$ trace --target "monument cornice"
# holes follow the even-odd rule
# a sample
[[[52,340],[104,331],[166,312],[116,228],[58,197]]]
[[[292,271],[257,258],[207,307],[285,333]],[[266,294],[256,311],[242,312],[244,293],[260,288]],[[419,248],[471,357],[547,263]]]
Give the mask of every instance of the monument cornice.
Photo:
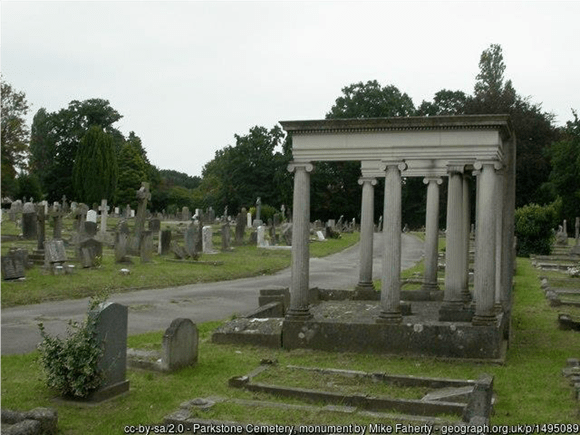
[[[291,121],[279,121],[284,130],[293,135],[310,134],[353,133],[370,132],[401,131],[431,131],[454,130],[499,130],[504,141],[513,137],[513,129],[509,115],[457,115],[455,116],[402,117],[376,118],[357,118]]]

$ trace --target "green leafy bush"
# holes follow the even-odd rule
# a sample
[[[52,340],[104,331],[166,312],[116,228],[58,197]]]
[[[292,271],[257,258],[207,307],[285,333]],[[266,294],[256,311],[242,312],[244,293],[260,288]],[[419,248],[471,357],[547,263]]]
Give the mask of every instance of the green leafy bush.
[[[104,351],[96,336],[96,319],[92,316],[87,316],[87,320],[81,323],[69,321],[67,337],[63,338],[48,336],[42,323],[38,324],[43,341],[38,346],[40,354],[40,362],[45,373],[47,386],[59,392],[61,396],[83,398],[87,396],[101,385],[103,378],[102,372],[98,369],[98,362]],[[99,301],[94,298],[89,305],[89,310],[97,306]]]
[[[529,204],[515,210],[515,232],[517,239],[517,256],[529,257],[530,254],[549,255],[554,239],[554,233],[553,229],[556,223],[560,201],[557,201],[544,207],[536,204]]]

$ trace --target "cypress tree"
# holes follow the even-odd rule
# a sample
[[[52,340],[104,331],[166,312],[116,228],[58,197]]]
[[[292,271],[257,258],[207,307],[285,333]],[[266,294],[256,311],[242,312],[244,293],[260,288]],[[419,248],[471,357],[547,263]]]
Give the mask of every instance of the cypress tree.
[[[100,126],[93,126],[87,132],[80,141],[73,169],[73,181],[74,189],[78,199],[88,204],[99,203],[103,198],[113,202],[116,189],[118,174],[117,160],[111,136],[104,132]]]

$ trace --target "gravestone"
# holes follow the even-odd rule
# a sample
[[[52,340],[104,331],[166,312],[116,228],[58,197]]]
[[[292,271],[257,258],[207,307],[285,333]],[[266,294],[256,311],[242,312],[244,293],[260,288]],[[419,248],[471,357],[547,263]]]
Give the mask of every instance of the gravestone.
[[[265,226],[261,225],[257,227],[257,246],[262,248],[268,246],[268,243],[265,238]]]
[[[160,231],[161,227],[161,223],[160,219],[156,218],[151,218],[148,222],[148,229],[153,233],[157,233]]]
[[[115,207],[114,209],[114,213],[115,217],[119,217],[120,213],[120,209],[119,207]]]
[[[107,226],[108,214],[109,206],[107,205],[107,201],[106,199],[102,199],[101,204],[98,209],[101,213],[101,221],[100,232],[104,234],[107,230]]]
[[[88,237],[92,238],[93,237],[97,234],[97,223],[92,221],[88,220],[84,222],[84,234]]]
[[[292,224],[288,223],[282,225],[282,236],[287,246],[291,246],[292,244]]]
[[[63,212],[57,208],[49,215],[52,217],[53,223],[53,239],[62,239],[63,217]]]
[[[198,222],[194,223],[194,225],[195,230],[196,228],[195,242],[195,246],[196,250],[198,253],[203,252],[203,227],[201,223],[202,222]]]
[[[1,264],[2,280],[13,280],[23,278],[25,277],[25,268],[23,263],[21,259],[17,256],[12,256],[9,255],[1,257]]]
[[[147,205],[147,201],[151,199],[151,194],[149,191],[149,183],[143,182],[139,190],[137,190],[136,194],[138,202],[138,206],[136,218],[135,223],[134,238],[136,245],[132,248],[136,251],[140,251],[139,250],[141,239],[141,234],[144,230],[146,209]]]
[[[262,220],[261,219],[261,199],[262,198],[258,197],[256,203],[256,218],[253,223],[253,227],[257,228],[258,227],[263,224]]]
[[[33,240],[37,238],[37,213],[35,208],[33,204],[28,202],[23,205],[22,220],[22,226],[23,238],[26,240]]]
[[[244,234],[245,234],[246,220],[246,215],[247,213],[245,208],[242,208],[241,212],[238,215],[236,219],[235,240],[236,244],[239,245],[243,244]]]
[[[221,248],[223,250],[229,250],[231,246],[231,236],[230,227],[229,223],[226,222],[226,223],[222,225],[221,230],[222,239],[220,240],[222,241]]]
[[[65,248],[63,240],[52,240],[45,243],[45,260],[46,264],[51,266],[57,263],[63,263],[67,261],[67,257]]]
[[[126,220],[121,220],[123,221],[120,221],[117,228],[119,232],[124,234],[129,235],[130,234],[130,230],[128,224]]]
[[[213,249],[213,242],[212,238],[213,234],[212,227],[210,226],[204,226],[202,229],[202,245],[203,253],[206,254],[211,254],[216,252]]]
[[[97,265],[97,258],[100,257],[102,258],[102,243],[92,238],[88,238],[80,242],[77,249],[77,254],[80,260],[82,267],[85,268],[93,267]]]
[[[118,231],[115,235],[115,263],[129,263],[130,259],[127,257],[128,237],[129,237],[126,232]]]
[[[197,326],[189,319],[179,318],[173,320],[163,336],[163,346],[162,369],[168,371],[174,371],[181,368],[193,365],[197,362],[198,356],[198,335]]]
[[[188,207],[184,206],[183,208],[182,206],[182,211],[181,216],[182,216],[181,220],[185,221],[189,221],[191,219],[191,215],[190,211]]]
[[[133,211],[130,206],[128,203],[124,211],[124,218],[127,219],[131,218],[132,216],[132,211]]]
[[[247,228],[252,228],[252,214],[249,212],[248,211],[246,216],[247,220]]]
[[[574,254],[580,255],[580,217],[576,217],[575,220],[575,243],[573,247],[572,248],[571,253]]]
[[[181,260],[186,259],[189,254],[188,254],[184,248],[180,246],[174,241],[172,241],[170,247],[171,245],[171,250],[174,254],[176,258]]]
[[[127,307],[116,303],[106,302],[108,303],[102,303],[88,314],[96,323],[96,336],[99,343],[102,343],[103,349],[103,353],[98,363],[98,368],[103,372],[103,381],[99,389],[90,397],[97,402],[123,393],[129,390],[129,382],[126,378],[126,364],[128,312]]]
[[[198,255],[197,242],[197,236],[198,232],[197,225],[191,223],[186,230],[184,236],[184,248],[187,255],[195,259]]]
[[[320,230],[316,232],[318,240],[319,241],[325,241],[326,239],[322,231],[321,232]]]
[[[159,243],[158,254],[162,255],[166,255],[170,252],[171,240],[172,236],[171,229],[166,229],[168,230],[162,230],[160,233],[160,238]]]
[[[97,222],[97,212],[94,210],[91,209],[87,211],[86,216],[86,222],[92,222],[96,224]]]
[[[68,213],[69,209],[69,204],[68,206],[66,195],[63,195],[62,198],[61,209],[63,212],[64,213]]]
[[[36,213],[37,221],[37,250],[40,251],[44,250],[45,232],[46,227],[45,226],[46,221],[45,208],[44,206],[39,206],[37,210],[37,215]]]
[[[153,239],[151,231],[144,231],[141,233],[140,248],[140,258],[142,263],[148,263],[152,261],[153,245]]]
[[[282,221],[285,221],[286,219],[286,209],[284,204],[282,204],[280,209],[281,211],[281,217]]]
[[[210,205],[208,212],[207,211],[208,221],[211,225],[212,224],[215,222],[215,212],[211,206]]]

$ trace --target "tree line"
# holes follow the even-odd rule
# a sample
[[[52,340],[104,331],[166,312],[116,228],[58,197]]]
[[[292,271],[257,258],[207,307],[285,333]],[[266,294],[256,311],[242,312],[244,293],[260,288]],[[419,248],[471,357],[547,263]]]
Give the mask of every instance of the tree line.
[[[133,131],[126,138],[114,125],[122,117],[106,100],[98,99],[71,102],[68,107],[51,114],[42,108],[34,116],[29,133],[23,120],[28,108],[24,93],[16,91],[2,80],[2,196],[45,198],[50,201],[60,200],[63,194],[68,198],[91,203],[107,197],[110,203],[135,205],[135,193],[143,180],[151,184],[153,210],[174,212],[187,205],[190,209],[212,207],[221,214],[227,206],[229,214],[254,206],[257,197],[261,197],[262,203],[279,210],[282,204],[291,208],[293,181],[286,168],[291,159],[292,138],[285,135],[278,124],[270,128],[255,126],[245,135],[234,135],[235,143],[216,151],[214,158],[203,167],[201,178],[170,170],[162,170],[151,164],[141,140]],[[576,112],[572,111],[573,119],[563,127],[555,127],[553,114],[543,110],[540,104],[518,94],[512,82],[504,77],[505,67],[501,45],[492,45],[482,53],[472,95],[459,90],[441,89],[432,99],[415,106],[411,98],[392,84],[382,85],[376,80],[347,85],[326,114],[325,119],[484,114],[510,114],[517,140],[516,179],[516,207],[528,204],[559,204],[557,218],[572,221],[580,212],[580,124]],[[361,189],[358,184],[360,162],[318,162],[312,176],[311,193],[311,219],[360,218]],[[426,189],[420,178],[405,178],[403,188],[403,222],[414,228],[422,227],[425,217]],[[375,190],[375,219],[382,213],[382,188],[380,184]],[[444,183],[441,202],[446,200]]]

